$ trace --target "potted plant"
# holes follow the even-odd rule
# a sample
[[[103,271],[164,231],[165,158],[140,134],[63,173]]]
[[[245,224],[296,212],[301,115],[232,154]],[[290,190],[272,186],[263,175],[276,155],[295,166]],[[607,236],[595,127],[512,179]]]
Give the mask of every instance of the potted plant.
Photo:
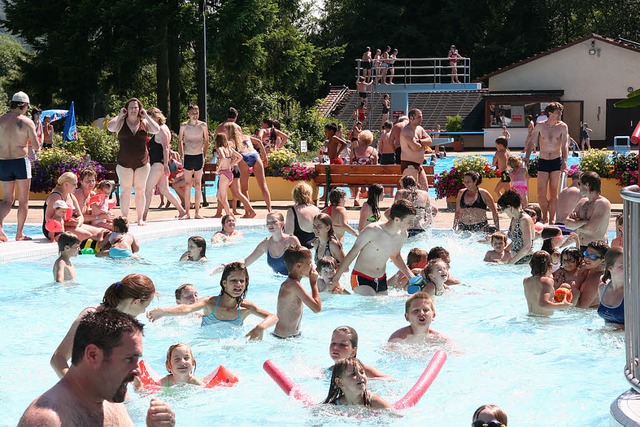
[[[317,188],[312,180],[317,174],[314,167],[297,162],[297,154],[293,151],[283,148],[284,149],[274,150],[268,154],[268,165],[265,169],[266,182],[270,192],[272,200],[286,201],[291,199],[291,191],[298,182],[307,181],[314,189],[314,200],[317,196]],[[249,196],[250,200],[262,200],[262,194],[253,176],[249,182]]]
[[[449,171],[445,171],[435,176],[434,188],[438,199],[442,198],[446,198],[448,203],[455,203],[455,199],[459,191],[464,188],[463,181],[464,173],[472,170],[480,173],[483,178],[496,178],[497,176],[495,171],[484,157],[477,155],[466,155],[454,158],[454,165]]]
[[[445,127],[446,131],[451,132],[462,132],[463,128],[462,118],[459,114],[455,116],[446,116],[447,123]],[[464,141],[463,136],[458,134],[449,135],[454,138],[453,147],[454,151],[459,152],[463,151],[464,147]]]

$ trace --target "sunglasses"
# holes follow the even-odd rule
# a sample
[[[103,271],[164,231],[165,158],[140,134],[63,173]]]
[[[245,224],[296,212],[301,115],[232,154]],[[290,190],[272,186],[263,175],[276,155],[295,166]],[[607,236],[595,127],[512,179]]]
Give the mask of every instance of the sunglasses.
[[[472,427],[506,427],[506,425],[498,421],[491,421],[487,422],[479,420],[475,420],[477,421],[472,422]]]
[[[423,290],[426,284],[426,281],[424,277],[420,274],[411,278],[409,281],[409,285],[407,289],[408,294],[414,294]]]
[[[596,260],[601,259],[604,257],[595,254],[589,253],[589,252],[585,250],[583,253],[583,256],[592,260]]]

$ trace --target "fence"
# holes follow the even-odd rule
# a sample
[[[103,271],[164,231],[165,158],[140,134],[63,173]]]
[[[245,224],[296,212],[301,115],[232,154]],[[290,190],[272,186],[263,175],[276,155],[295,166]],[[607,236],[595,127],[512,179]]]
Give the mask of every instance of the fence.
[[[640,255],[640,206],[640,187],[635,185],[626,187],[622,190],[624,223],[623,238],[624,251],[623,256],[623,265],[625,272],[624,298],[625,312],[625,335],[626,357],[625,375],[635,390],[640,393],[639,367],[640,357]]]

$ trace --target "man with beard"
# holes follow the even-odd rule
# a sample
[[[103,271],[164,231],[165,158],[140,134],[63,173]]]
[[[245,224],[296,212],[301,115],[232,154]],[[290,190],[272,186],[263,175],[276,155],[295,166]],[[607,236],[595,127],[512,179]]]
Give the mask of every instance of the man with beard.
[[[74,337],[72,356],[72,365],[63,378],[54,386],[31,403],[20,420],[19,426],[134,426],[123,403],[127,392],[127,385],[138,376],[138,361],[142,354],[143,325],[129,315],[114,309],[104,309],[87,314],[80,322]],[[152,399],[147,413],[146,426],[175,426],[175,415],[168,405],[156,399]]]

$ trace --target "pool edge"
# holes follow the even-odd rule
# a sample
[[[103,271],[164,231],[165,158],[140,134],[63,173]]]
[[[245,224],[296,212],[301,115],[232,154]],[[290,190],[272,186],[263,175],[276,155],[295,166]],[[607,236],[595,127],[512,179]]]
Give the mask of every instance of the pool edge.
[[[610,406],[610,419],[609,426],[613,427],[626,426],[624,427],[640,426],[640,394],[633,389],[630,389],[619,396]]]

